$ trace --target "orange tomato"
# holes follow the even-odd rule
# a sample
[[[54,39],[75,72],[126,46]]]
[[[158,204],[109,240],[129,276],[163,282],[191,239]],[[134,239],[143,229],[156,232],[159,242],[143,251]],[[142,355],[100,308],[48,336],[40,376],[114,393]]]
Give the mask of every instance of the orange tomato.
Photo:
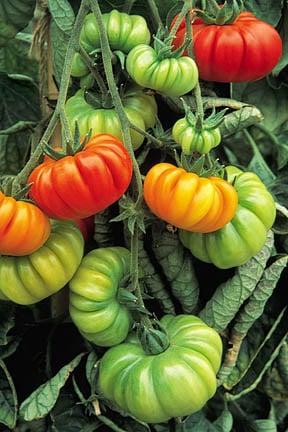
[[[0,192],[0,255],[6,255],[21,256],[29,254],[35,251],[43,245],[49,237],[51,228],[49,219],[47,217],[40,209],[33,204],[28,202],[15,200],[13,197],[9,197]]]
[[[233,186],[223,179],[216,177],[204,178],[168,163],[159,163],[152,167],[147,174],[144,183],[144,197],[147,204],[151,211],[161,219],[179,228],[194,232],[206,233],[215,231],[221,228],[229,222],[233,217],[236,211],[238,203],[238,196]]]

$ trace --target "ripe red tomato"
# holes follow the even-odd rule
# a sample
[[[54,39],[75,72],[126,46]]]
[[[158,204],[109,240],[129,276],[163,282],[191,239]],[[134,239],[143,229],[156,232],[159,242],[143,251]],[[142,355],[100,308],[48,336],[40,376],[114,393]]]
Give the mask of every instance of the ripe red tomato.
[[[252,81],[262,78],[270,72],[278,62],[282,54],[282,41],[279,34],[272,26],[265,22],[260,20],[249,12],[242,12],[232,24],[218,25],[204,23],[202,19],[196,18],[192,25],[193,39],[195,59],[198,67],[200,76],[203,80],[221,82],[233,82]],[[177,32],[173,45],[177,48],[183,44],[185,37],[186,29],[185,20],[183,20]],[[172,26],[177,17],[177,15],[172,22]]]
[[[33,253],[43,245],[49,237],[51,228],[49,220],[43,212],[37,207],[31,203],[19,200],[16,200],[12,197],[6,196],[0,191],[0,254],[4,255],[21,256]]]
[[[121,141],[109,134],[97,134],[89,140],[84,149],[73,156],[66,156],[58,160],[48,159],[34,169],[27,182],[32,183],[29,194],[43,211],[51,218],[72,220],[86,218],[106,208],[119,199],[128,188],[132,175],[132,162],[129,154]]]

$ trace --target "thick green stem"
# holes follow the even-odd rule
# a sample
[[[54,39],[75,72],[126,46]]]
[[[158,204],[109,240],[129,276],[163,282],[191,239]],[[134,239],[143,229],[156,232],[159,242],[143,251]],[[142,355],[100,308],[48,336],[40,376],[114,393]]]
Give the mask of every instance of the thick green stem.
[[[109,90],[118,116],[122,127],[124,142],[130,154],[132,160],[137,189],[137,200],[134,206],[137,208],[141,206],[143,197],[143,190],[141,173],[134,154],[129,128],[130,124],[126,114],[114,79],[112,63],[112,55],[100,8],[98,0],[90,0],[90,5],[96,19],[99,30],[103,63]],[[140,307],[144,306],[141,290],[139,283],[138,244],[138,227],[136,223],[134,232],[131,238],[131,268],[132,286],[137,296]],[[143,316],[146,326],[150,322],[147,316]]]
[[[74,27],[70,38],[68,44],[63,68],[63,72],[60,85],[59,94],[56,107],[48,125],[39,143],[25,166],[18,174],[15,179],[15,184],[18,183],[22,184],[26,183],[28,176],[38,163],[39,160],[44,151],[45,146],[47,145],[54,131],[60,116],[64,109],[66,99],[68,90],[74,53],[78,50],[80,33],[84,19],[89,10],[89,0],[83,0],[81,4],[76,18]],[[63,115],[62,118],[65,123],[65,118]]]
[[[134,130],[142,135],[148,139],[156,144],[157,146],[162,147],[164,147],[163,146],[162,142],[158,139],[154,137],[154,136],[142,129],[137,126],[131,122],[129,120],[129,125],[131,129],[135,129]]]
[[[178,15],[177,19],[176,19],[170,32],[171,39],[171,43],[173,43],[173,41],[177,32],[178,29],[182,21],[188,13],[191,8],[191,0],[185,0],[182,9]]]
[[[106,85],[101,75],[98,70],[97,66],[94,65],[93,62],[87,52],[80,45],[79,49],[79,53],[80,53],[83,60],[89,69],[95,80],[100,90],[102,96],[105,97],[107,96],[107,92],[108,92]]]
[[[200,123],[202,124],[204,119],[204,113],[203,102],[202,98],[200,85],[199,80],[198,81],[195,88],[194,89],[194,93],[196,104],[196,117],[200,119]],[[186,36],[191,42],[189,45],[188,49],[188,53],[189,57],[194,58],[193,51],[193,31],[192,26],[190,22],[190,17],[187,26],[187,20],[186,23]],[[189,3],[192,4],[193,7],[195,3],[195,0]]]
[[[138,190],[138,194],[137,205],[142,201],[143,191],[141,175],[134,153],[129,128],[129,121],[125,112],[117,87],[114,79],[112,63],[112,54],[104,24],[102,18],[102,16],[98,1],[90,0],[90,4],[95,16],[99,30],[104,68],[109,89],[115,109],[119,118],[122,127],[124,142],[128,150],[132,160],[134,173]]]
[[[154,28],[157,32],[158,28],[162,29],[164,28],[160,14],[157,6],[154,0],[147,0],[148,5],[151,11],[153,24],[154,24]]]

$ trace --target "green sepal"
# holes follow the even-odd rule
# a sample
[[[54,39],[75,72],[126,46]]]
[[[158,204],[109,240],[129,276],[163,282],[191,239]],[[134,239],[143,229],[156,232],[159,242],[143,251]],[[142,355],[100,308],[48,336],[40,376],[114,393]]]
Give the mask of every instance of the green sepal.
[[[186,121],[188,122],[191,127],[195,128],[196,131],[200,132],[203,130],[210,131],[208,130],[213,130],[219,127],[222,122],[223,122],[225,114],[229,108],[226,108],[217,113],[216,112],[215,107],[213,107],[212,112],[208,118],[203,119],[199,116],[195,115],[190,107],[182,97],[181,100],[184,108]]]
[[[128,308],[130,304],[134,305],[137,305],[137,298],[132,292],[127,289],[119,287],[121,288],[118,289],[117,300],[118,300],[120,304],[126,305]]]
[[[120,214],[109,221],[110,222],[119,222],[127,220],[127,225],[130,233],[133,235],[135,231],[136,226],[145,234],[145,222],[146,216],[141,206],[134,202],[129,196],[123,195],[121,199],[119,200]]]
[[[180,47],[174,50],[172,44],[174,37],[170,35],[167,28],[163,29],[159,29],[155,35],[153,35],[154,41],[153,47],[157,54],[159,60],[170,58],[177,58],[181,57],[184,52],[188,47],[192,41],[186,38],[186,39]]]
[[[86,102],[94,108],[97,109],[99,109],[103,107],[103,103],[102,96],[98,93],[86,90],[84,93],[84,98]]]
[[[210,154],[202,154],[199,158],[195,158],[195,156],[191,155],[187,155],[182,152],[181,154],[180,163],[178,161],[177,165],[184,168],[187,172],[191,172],[196,174],[200,177],[206,177],[215,176],[223,178],[224,174],[225,176],[224,165],[220,164],[218,159],[214,159],[212,160]]]
[[[230,24],[234,22],[242,11],[243,9],[243,0],[226,0],[223,6],[216,9],[211,13],[203,11],[197,11],[197,16],[201,18],[206,24],[223,25]]]
[[[122,70],[126,69],[125,68],[126,55],[120,50],[117,50],[112,53],[119,59],[121,67]]]
[[[138,328],[138,336],[142,346],[145,352],[149,355],[156,355],[161,353],[165,351],[169,347],[170,343],[168,336],[166,332],[159,322],[155,320],[153,323],[153,327],[148,327],[144,324],[140,324]]]
[[[53,159],[55,160],[59,160],[64,157],[68,156],[72,156],[79,152],[83,150],[89,140],[90,140],[92,131],[90,128],[89,132],[83,137],[85,138],[81,141],[80,133],[79,129],[78,124],[79,123],[75,122],[75,130],[74,134],[73,143],[71,144],[68,143],[65,150],[57,151],[52,147],[48,144],[46,145],[44,149],[44,153],[49,156]]]

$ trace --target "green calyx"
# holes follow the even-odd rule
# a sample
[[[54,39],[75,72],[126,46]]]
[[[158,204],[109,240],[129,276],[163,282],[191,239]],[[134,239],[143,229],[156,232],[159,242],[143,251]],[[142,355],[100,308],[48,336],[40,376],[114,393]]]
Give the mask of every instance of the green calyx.
[[[67,156],[73,156],[77,153],[83,150],[89,140],[90,140],[91,136],[91,129],[85,136],[83,140],[81,140],[79,129],[77,122],[75,122],[75,129],[74,138],[72,143],[67,143],[66,149],[64,150],[58,151],[53,148],[49,145],[46,145],[45,150],[45,154],[51,157],[52,159],[57,160]]]
[[[153,36],[154,40],[154,49],[157,54],[157,56],[160,61],[167,58],[177,58],[181,57],[183,53],[191,43],[191,40],[185,40],[182,46],[175,50],[173,50],[172,44],[174,36],[169,34],[167,28],[158,30],[157,35]]]
[[[154,327],[150,328],[144,325],[140,326],[138,331],[141,344],[145,352],[149,355],[156,355],[161,353],[165,351],[169,347],[170,343],[169,339],[166,332],[157,320],[154,324],[153,322]]]
[[[107,94],[103,95],[87,90],[84,93],[84,98],[87,103],[96,109],[112,109],[115,107],[114,106],[111,95],[109,92]]]
[[[181,158],[177,160],[177,165],[184,168],[188,172],[192,172],[196,174],[200,177],[209,177],[214,176],[218,177],[223,178],[224,174],[224,166],[220,164],[218,159],[212,159],[209,153],[208,154],[204,154],[197,158],[192,155],[185,155],[182,151]]]
[[[243,0],[226,0],[223,6],[219,6],[218,8],[213,8],[212,12],[197,11],[197,15],[207,24],[222,25],[232,24],[243,10]]]
[[[201,131],[206,130],[206,131],[213,130],[219,127],[222,122],[223,122],[225,113],[226,113],[227,109],[222,110],[218,113],[217,114],[214,107],[211,114],[211,115],[205,119],[202,119],[202,117],[198,115],[195,115],[191,109],[187,104],[183,98],[182,97],[182,101],[185,112],[185,117],[187,122],[191,127],[195,128],[196,131],[200,133]]]

